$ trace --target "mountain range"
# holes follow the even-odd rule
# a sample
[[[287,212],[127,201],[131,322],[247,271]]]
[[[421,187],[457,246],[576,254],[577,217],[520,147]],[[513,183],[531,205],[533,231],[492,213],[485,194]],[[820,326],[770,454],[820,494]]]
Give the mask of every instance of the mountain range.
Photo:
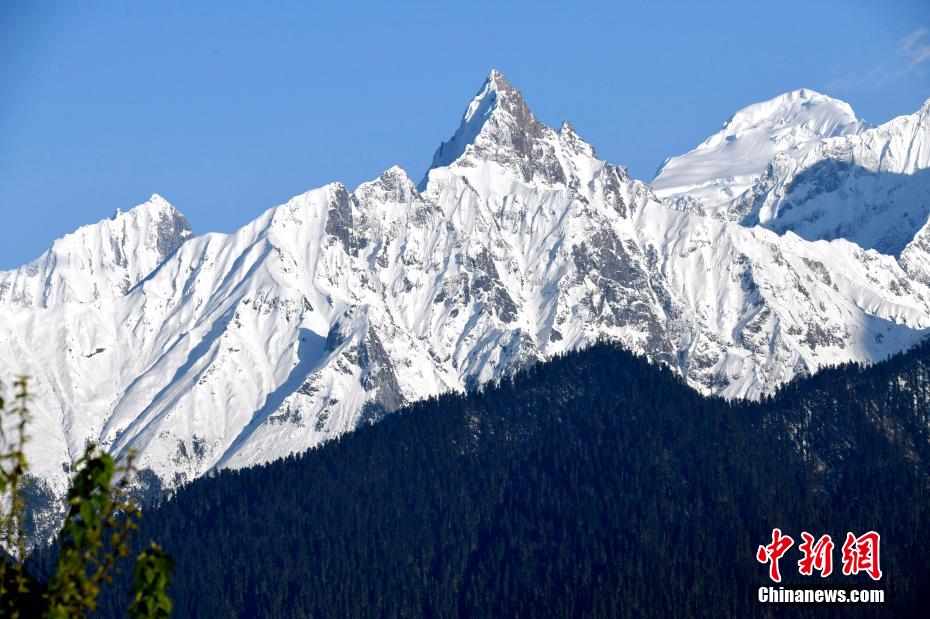
[[[535,363],[606,340],[673,369],[701,393],[757,400],[797,376],[848,361],[875,362],[921,341],[930,324],[930,101],[914,114],[874,126],[857,118],[849,105],[804,88],[746,108],[690,153],[667,160],[651,183],[633,179],[624,167],[601,160],[568,122],[555,130],[537,119],[516,87],[493,70],[467,108],[456,132],[437,149],[430,168],[418,183],[396,166],[351,191],[337,182],[297,196],[232,233],[195,235],[184,216],[160,196],[61,238],[36,261],[0,274],[0,375],[29,374],[33,391],[30,454],[39,491],[55,503],[66,491],[71,464],[91,441],[119,455],[134,450],[146,492],[161,493],[216,469],[245,467],[297,453],[380,418],[410,403],[499,381]]]

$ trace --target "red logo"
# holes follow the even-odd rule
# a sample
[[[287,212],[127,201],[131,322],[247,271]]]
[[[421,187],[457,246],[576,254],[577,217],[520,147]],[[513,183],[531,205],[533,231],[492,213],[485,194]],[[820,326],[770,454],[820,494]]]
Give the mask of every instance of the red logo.
[[[769,570],[770,578],[776,582],[780,582],[781,578],[778,561],[795,542],[790,536],[782,536],[781,529],[775,528],[772,533],[772,542],[766,546],[759,546],[756,557],[759,562],[764,564],[769,563]]]
[[[801,536],[803,540],[798,549],[803,553],[803,557],[798,561],[799,573],[808,576],[812,575],[814,568],[820,572],[821,577],[828,577],[833,571],[832,554],[834,543],[829,535],[823,535],[814,544],[814,536],[807,532],[802,532]]]
[[[862,571],[866,572],[873,580],[879,580],[882,575],[879,556],[880,550],[880,535],[872,530],[857,538],[852,532],[847,533],[847,537],[842,549],[843,561],[842,571],[844,575],[854,575]]]
[[[870,531],[858,537],[851,532],[847,533],[846,540],[842,547],[842,574],[849,576],[864,572],[877,582],[882,576],[880,565],[880,535],[874,531]],[[810,577],[816,569],[822,577],[827,577],[833,573],[833,552],[835,545],[830,535],[823,535],[818,538],[806,531],[801,533],[802,542],[797,546],[802,555],[797,563],[799,574]],[[756,558],[760,563],[769,565],[769,578],[775,582],[782,582],[779,561],[794,544],[794,539],[782,533],[781,529],[776,528],[772,530],[772,543],[758,547]]]

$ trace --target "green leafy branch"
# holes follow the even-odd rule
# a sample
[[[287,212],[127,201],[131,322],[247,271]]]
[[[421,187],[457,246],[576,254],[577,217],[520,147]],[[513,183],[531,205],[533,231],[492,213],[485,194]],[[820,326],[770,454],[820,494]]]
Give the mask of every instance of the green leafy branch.
[[[129,539],[137,530],[141,512],[128,495],[134,472],[132,453],[119,464],[107,453],[90,443],[72,469],[75,471],[68,494],[68,512],[59,535],[59,555],[42,600],[42,616],[52,619],[82,617],[95,610],[102,588],[111,583],[122,559],[130,554]],[[15,382],[14,404],[8,412],[11,423],[0,423],[0,529],[0,540],[6,553],[0,566],[0,615],[18,618],[35,597],[36,582],[29,578],[23,567],[26,545],[23,527],[27,507],[23,492],[23,484],[28,472],[28,462],[25,455],[26,429],[30,418],[27,406],[29,396],[27,379],[21,378]],[[136,557],[130,615],[135,619],[153,619],[171,616],[172,603],[167,592],[170,587],[173,562],[158,545],[153,543]],[[0,397],[0,412],[4,411],[6,402]]]

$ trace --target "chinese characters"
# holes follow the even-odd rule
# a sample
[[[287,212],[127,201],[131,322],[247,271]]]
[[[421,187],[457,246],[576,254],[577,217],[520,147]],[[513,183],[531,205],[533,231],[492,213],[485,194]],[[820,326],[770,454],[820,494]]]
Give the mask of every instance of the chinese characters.
[[[874,580],[879,580],[882,576],[880,565],[880,535],[874,531],[870,531],[860,536],[848,532],[841,551],[842,573],[847,576],[864,573]],[[818,538],[806,531],[801,533],[801,542],[797,547],[803,556],[797,562],[799,573],[810,577],[816,570],[823,579],[833,573],[833,552],[835,545],[830,535],[823,535]],[[768,564],[770,579],[775,582],[781,582],[780,560],[794,544],[794,539],[788,535],[783,534],[779,527],[772,530],[772,543],[759,546],[756,555],[756,560],[763,564]]]

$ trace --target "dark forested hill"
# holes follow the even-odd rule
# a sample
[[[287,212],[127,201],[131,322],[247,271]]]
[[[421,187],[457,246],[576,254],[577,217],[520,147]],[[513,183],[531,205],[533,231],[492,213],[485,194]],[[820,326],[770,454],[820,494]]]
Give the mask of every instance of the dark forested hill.
[[[730,403],[700,396],[673,374],[613,347],[602,345],[531,368],[511,381],[469,396],[448,396],[420,404],[302,455],[265,466],[199,479],[144,517],[139,543],[152,536],[177,560],[174,591],[177,617],[334,617],[465,616],[469,617],[666,616],[847,615],[852,611],[887,616],[919,611],[930,599],[930,505],[928,419],[930,404],[930,347],[925,345],[873,367],[845,366],[793,383],[763,403]],[[882,606],[771,606],[756,602],[758,586],[768,584],[767,569],[754,558],[758,545],[769,543],[774,526],[798,540],[780,563],[787,584],[885,588],[887,601]],[[840,575],[840,549],[847,531],[862,533],[873,528],[882,535],[882,581]],[[800,531],[833,535],[835,572],[828,578],[798,576]],[[103,599],[103,616],[122,616],[122,594]]]

